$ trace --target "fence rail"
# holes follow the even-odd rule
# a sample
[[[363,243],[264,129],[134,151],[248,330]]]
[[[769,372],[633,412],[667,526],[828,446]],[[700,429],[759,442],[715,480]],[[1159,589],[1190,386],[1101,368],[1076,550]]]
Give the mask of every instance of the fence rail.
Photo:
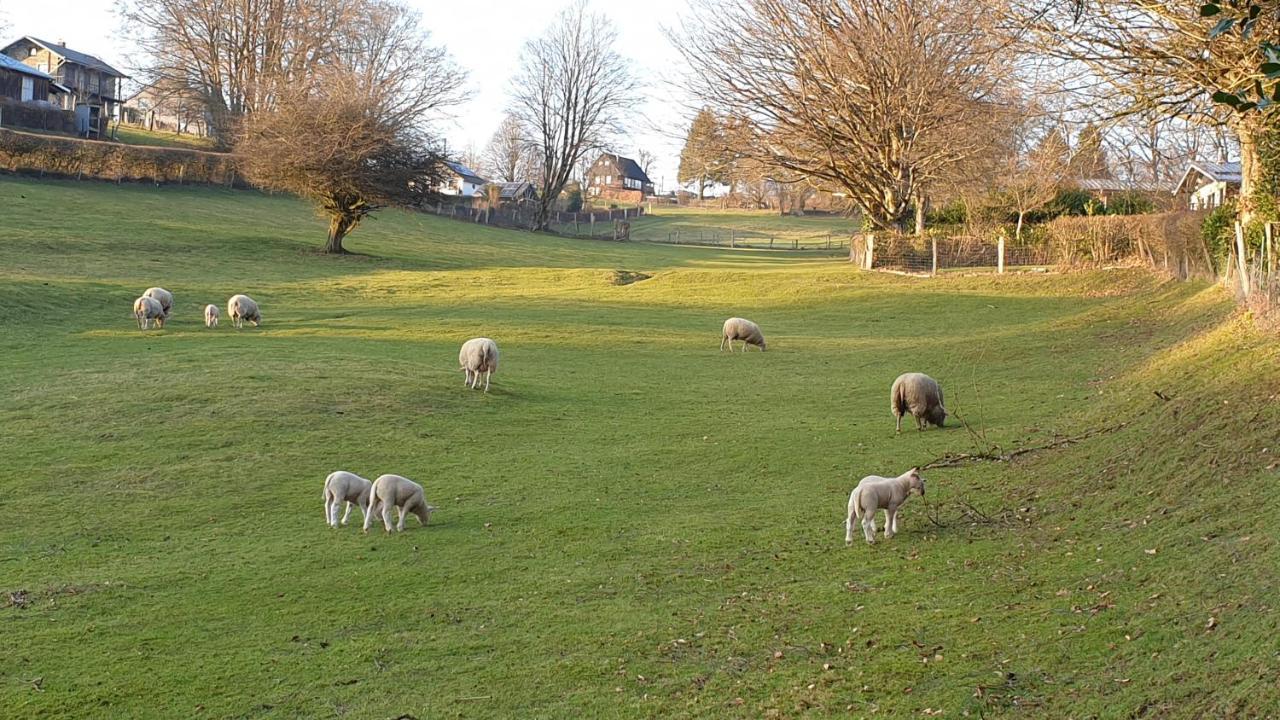
[[[549,229],[558,234],[572,237],[596,239],[619,240],[629,240],[630,221],[646,215],[645,206],[577,212],[553,212],[549,218]],[[467,203],[452,203],[442,200],[424,205],[419,209],[425,212],[457,220],[492,226],[530,230],[535,226],[536,211],[527,204],[506,205],[499,207],[484,207]]]
[[[831,232],[802,236],[787,235],[783,236],[757,231],[743,231],[735,229],[718,229],[680,230],[668,231],[665,236],[645,237],[645,241],[669,244],[733,248],[738,249],[811,250],[837,250],[849,247],[853,238]]]

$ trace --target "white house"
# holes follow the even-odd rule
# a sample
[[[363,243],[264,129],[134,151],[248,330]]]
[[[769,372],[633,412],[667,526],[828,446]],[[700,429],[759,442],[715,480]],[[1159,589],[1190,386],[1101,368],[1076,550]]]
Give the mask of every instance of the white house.
[[[1177,185],[1174,194],[1187,197],[1187,207],[1192,210],[1202,210],[1216,208],[1238,196],[1241,184],[1241,164],[1237,162],[1216,163],[1197,161],[1191,163]]]
[[[450,161],[446,163],[445,177],[437,190],[440,194],[465,197],[476,197],[482,194],[481,189],[488,181],[481,177],[477,173],[460,163]]]

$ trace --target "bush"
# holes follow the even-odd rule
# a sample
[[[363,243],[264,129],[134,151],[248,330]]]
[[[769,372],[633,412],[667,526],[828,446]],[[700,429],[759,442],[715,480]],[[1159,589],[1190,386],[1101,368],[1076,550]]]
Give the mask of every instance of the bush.
[[[8,98],[0,97],[0,122],[5,126],[11,126],[71,134],[75,132],[75,113],[46,104],[40,104],[31,102],[21,103]]]
[[[1207,250],[1215,273],[1221,273],[1224,269],[1230,254],[1231,245],[1234,241],[1234,225],[1236,217],[1236,208],[1234,202],[1229,202],[1216,208],[1206,216],[1201,226],[1201,238]]]
[[[15,172],[31,173],[36,172],[69,177],[84,177],[104,180],[225,184],[237,184],[239,175],[234,155],[184,149],[137,146],[0,130],[0,167]]]
[[[1165,269],[1180,275],[1203,274],[1216,269],[1212,266],[1203,236],[1205,221],[1203,214],[1184,211],[1157,214],[1080,217],[1062,217],[1044,225],[1044,236],[1049,250],[1057,262],[1069,265],[1093,266],[1134,262]]]

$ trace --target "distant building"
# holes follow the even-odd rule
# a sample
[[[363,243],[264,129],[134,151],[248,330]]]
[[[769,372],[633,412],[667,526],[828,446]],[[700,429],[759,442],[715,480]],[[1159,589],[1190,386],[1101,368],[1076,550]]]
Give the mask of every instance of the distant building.
[[[490,184],[499,187],[499,200],[501,204],[523,204],[537,199],[537,190],[532,184],[526,181],[516,181],[518,182],[494,183]],[[482,188],[481,194],[485,193]]]
[[[77,132],[88,137],[105,137],[109,120],[116,117],[121,101],[120,81],[128,76],[96,57],[72,50],[59,43],[52,43],[28,36],[17,40],[0,50],[4,54],[54,78],[56,83],[66,89],[66,93],[56,93],[57,102],[62,108],[76,112]]]
[[[474,171],[461,163],[449,161],[445,163],[446,167],[442,184],[436,189],[440,194],[453,196],[468,197],[476,197],[482,194],[482,189],[489,181],[480,176]]]
[[[1184,197],[1187,207],[1192,210],[1203,210],[1216,208],[1234,199],[1239,195],[1242,177],[1240,162],[1217,163],[1196,161],[1190,164],[1174,190],[1175,196]]]
[[[635,204],[642,202],[645,196],[653,194],[654,190],[653,182],[634,160],[605,152],[591,166],[587,173],[587,194],[589,198]]]
[[[1071,183],[1083,191],[1087,192],[1101,203],[1103,208],[1107,208],[1111,199],[1118,195],[1139,195],[1151,200],[1164,189],[1156,183],[1142,181],[1122,180],[1108,177],[1106,178],[1084,178],[1072,180]]]
[[[124,100],[122,111],[122,121],[150,130],[161,130],[170,132],[191,134],[203,137],[208,134],[208,116],[204,105],[188,93],[181,90],[167,91],[160,83],[149,83]]]

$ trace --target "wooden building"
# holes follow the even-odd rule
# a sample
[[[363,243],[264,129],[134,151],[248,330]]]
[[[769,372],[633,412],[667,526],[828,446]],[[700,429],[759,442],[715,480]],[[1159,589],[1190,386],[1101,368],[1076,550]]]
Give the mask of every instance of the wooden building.
[[[19,102],[54,102],[51,95],[57,92],[54,87],[54,78],[48,74],[6,55],[0,55],[0,97]]]
[[[5,46],[0,52],[54,78],[55,83],[67,89],[65,93],[57,93],[55,102],[64,109],[76,112],[77,132],[86,137],[106,137],[109,120],[117,116],[121,98],[120,81],[128,76],[96,57],[70,49],[62,45],[27,36]]]
[[[633,204],[640,204],[645,196],[653,194],[654,189],[653,184],[647,175],[634,160],[605,152],[591,166],[587,173],[587,194],[589,198]]]
[[[1242,179],[1240,161],[1220,163],[1197,161],[1190,164],[1174,190],[1174,194],[1189,210],[1211,210],[1235,199],[1239,195]]]

